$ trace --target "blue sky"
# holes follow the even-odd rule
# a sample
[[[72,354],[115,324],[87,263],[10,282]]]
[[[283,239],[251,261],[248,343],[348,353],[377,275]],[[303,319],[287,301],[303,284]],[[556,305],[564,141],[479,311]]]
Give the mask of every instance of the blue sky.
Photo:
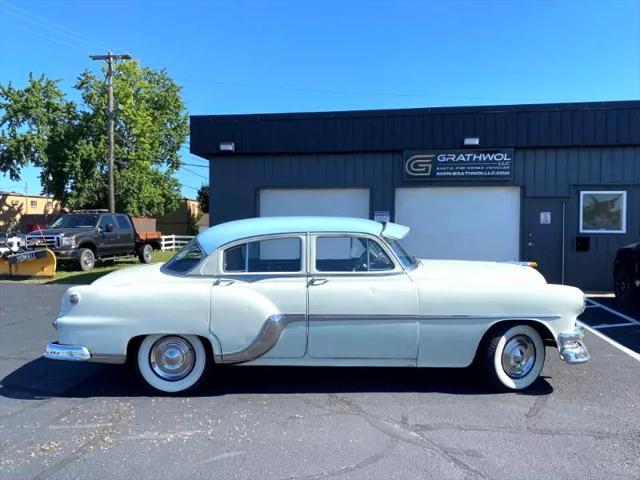
[[[145,65],[165,69],[184,88],[183,93],[190,114],[250,113],[420,107],[429,106],[499,104],[640,99],[640,1],[427,1],[423,2],[341,1],[252,2],[178,1],[34,1],[0,0],[0,82],[23,86],[30,71],[62,80],[61,87],[75,98],[71,87],[77,75],[86,68],[97,70],[100,66],[87,58],[90,53],[103,53],[107,48],[130,53]],[[207,169],[189,166],[178,174],[185,196],[192,197],[207,175]],[[0,175],[0,188],[22,191],[40,192],[36,168],[25,168],[22,181],[15,183]],[[204,166],[204,160],[191,156],[185,146],[183,161]]]

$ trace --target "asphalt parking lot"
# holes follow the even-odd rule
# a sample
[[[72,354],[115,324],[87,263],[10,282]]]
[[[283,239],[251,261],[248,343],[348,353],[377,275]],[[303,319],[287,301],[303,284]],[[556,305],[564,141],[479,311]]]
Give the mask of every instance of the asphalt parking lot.
[[[21,285],[0,283],[0,479],[114,479],[149,478],[238,479],[277,478],[288,479],[503,478],[539,478],[624,479],[640,477],[640,363],[631,354],[638,349],[638,311],[613,312],[615,300],[596,298],[582,320],[597,332],[621,340],[628,352],[589,332],[586,337],[593,361],[572,368],[560,361],[555,350],[549,348],[542,378],[526,393],[496,394],[488,390],[473,371],[461,370],[280,368],[228,367],[215,370],[206,388],[195,396],[157,397],[140,384],[127,366],[54,362],[40,358],[44,345],[56,336],[49,323],[57,311],[64,285]]]

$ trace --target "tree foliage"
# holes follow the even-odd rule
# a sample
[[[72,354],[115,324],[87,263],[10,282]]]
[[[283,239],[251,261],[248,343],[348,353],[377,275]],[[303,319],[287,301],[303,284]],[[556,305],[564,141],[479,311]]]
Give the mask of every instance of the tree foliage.
[[[40,167],[43,190],[71,208],[104,208],[108,205],[107,152],[107,86],[103,77],[86,70],[78,78],[74,86],[83,101],[79,105],[66,99],[56,82],[43,76],[37,79],[31,76],[27,88],[0,87],[0,172],[8,173],[13,180],[19,179],[20,168],[30,163]],[[188,133],[188,120],[178,85],[164,72],[141,66],[135,61],[126,61],[115,65],[113,81],[115,102],[115,157],[114,170],[116,210],[138,216],[161,215],[176,208],[181,200],[179,183],[173,176],[181,164],[178,152]]]
[[[209,185],[202,185],[198,191],[197,195],[197,199],[200,205],[200,210],[204,213],[209,213]]]

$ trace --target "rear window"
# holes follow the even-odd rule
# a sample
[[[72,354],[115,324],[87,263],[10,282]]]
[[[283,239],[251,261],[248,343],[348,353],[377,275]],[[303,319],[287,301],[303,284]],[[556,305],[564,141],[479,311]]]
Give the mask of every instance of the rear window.
[[[237,245],[224,251],[224,271],[230,273],[235,272],[242,273],[249,272],[253,273],[288,272],[300,272],[302,267],[301,258],[301,238],[278,238],[272,239],[260,240]]]
[[[117,222],[120,229],[125,230],[131,230],[132,228],[131,224],[128,217],[124,215],[116,215]]]
[[[200,247],[195,239],[193,239],[180,250],[163,266],[163,270],[178,273],[185,273],[191,270],[200,263],[204,255]]]

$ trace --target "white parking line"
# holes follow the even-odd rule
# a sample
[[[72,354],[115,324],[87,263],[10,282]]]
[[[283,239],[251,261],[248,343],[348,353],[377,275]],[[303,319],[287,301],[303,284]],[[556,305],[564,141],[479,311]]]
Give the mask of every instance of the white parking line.
[[[594,329],[588,325],[583,323],[584,322],[577,321],[580,325],[592,333],[605,341],[628,355],[637,360],[640,361],[640,354],[639,354],[620,344],[598,331]]]
[[[626,323],[612,324],[608,324],[592,325],[591,328],[596,329],[612,328],[625,327],[630,327],[635,326],[634,324],[629,322],[624,322]]]
[[[588,298],[587,301],[599,307],[632,323],[638,325],[640,325],[640,321],[637,320],[629,316],[615,310],[596,301],[591,299],[592,298]]]

